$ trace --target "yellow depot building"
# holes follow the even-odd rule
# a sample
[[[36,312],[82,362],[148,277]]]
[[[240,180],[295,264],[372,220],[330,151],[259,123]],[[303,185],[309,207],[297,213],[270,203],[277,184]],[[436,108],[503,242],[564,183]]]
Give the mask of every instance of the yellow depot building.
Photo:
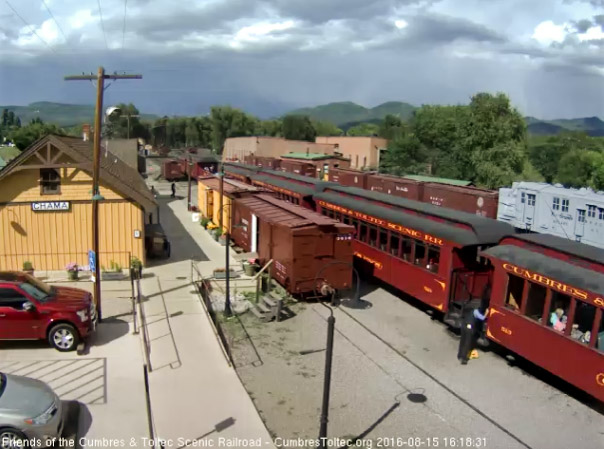
[[[68,263],[74,262],[81,266],[88,266],[88,252],[92,247],[92,143],[77,138],[49,135],[32,144],[0,171],[0,270],[21,270],[25,261],[31,262],[35,270],[64,270]],[[110,153],[102,150],[100,168],[100,193],[104,199],[99,201],[99,236],[100,250],[99,265],[109,268],[113,261],[126,269],[129,265],[129,257],[136,257],[145,263],[145,224],[147,215],[156,211],[157,205],[153,195],[138,172]]]

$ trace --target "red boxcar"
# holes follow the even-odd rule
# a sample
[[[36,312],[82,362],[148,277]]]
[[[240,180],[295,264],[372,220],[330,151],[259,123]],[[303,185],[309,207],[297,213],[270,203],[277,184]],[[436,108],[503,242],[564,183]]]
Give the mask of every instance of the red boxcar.
[[[264,188],[275,193],[277,197],[285,201],[314,210],[314,206],[313,197],[314,189],[309,186],[294,182],[288,180],[266,175],[255,175],[251,176],[251,184],[253,185]]]
[[[373,174],[368,176],[366,189],[370,190],[413,200],[421,201],[423,189],[423,183],[418,181],[413,180],[389,175],[383,175]]]
[[[169,181],[175,181],[173,180],[183,179],[186,175],[182,168],[181,162],[177,160],[168,160],[163,162],[162,167],[162,174],[163,178]]]
[[[487,337],[599,399],[604,400],[604,250],[546,234],[519,234],[503,239],[499,245],[481,253],[492,262],[494,272],[487,326]]]
[[[315,178],[317,177],[317,170],[314,164],[305,162],[289,160],[281,160],[280,166],[282,171]]]
[[[366,189],[369,177],[375,173],[375,172],[362,171],[358,170],[337,168],[332,168],[329,173],[329,181],[338,183],[345,186],[349,186],[361,188]]]
[[[253,194],[234,200],[233,218],[235,223],[240,223],[244,225],[233,229],[232,238],[240,246],[250,252],[257,252],[262,264],[274,259],[270,268],[272,276],[292,294],[308,294],[320,290],[322,285],[327,284],[337,290],[350,288],[352,281],[352,242],[353,228],[296,205],[290,204],[266,194]]]
[[[498,191],[484,189],[466,186],[459,186],[437,183],[428,182],[423,184],[423,191],[421,201],[436,205],[479,215],[486,217],[495,219],[497,218],[498,198]]]

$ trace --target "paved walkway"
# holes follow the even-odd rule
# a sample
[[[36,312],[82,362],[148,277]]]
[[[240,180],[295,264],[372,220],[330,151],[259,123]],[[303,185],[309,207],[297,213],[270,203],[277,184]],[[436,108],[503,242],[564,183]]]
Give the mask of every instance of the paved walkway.
[[[203,274],[210,274],[214,268],[224,266],[224,248],[215,242],[198,223],[193,223],[185,204],[186,200],[161,200],[161,222],[172,243],[173,258],[144,271],[155,275],[142,279],[142,290],[145,296],[144,307],[151,344],[151,361],[150,388],[153,413],[158,436],[163,439],[171,440],[175,447],[183,446],[187,440],[214,440],[214,447],[224,446],[241,447],[260,441],[262,447],[275,447],[269,434],[236,372],[228,363],[214,333],[209,319],[190,281],[191,261],[181,256],[182,252],[198,254],[200,260],[195,262]],[[189,445],[202,444],[198,441]]]

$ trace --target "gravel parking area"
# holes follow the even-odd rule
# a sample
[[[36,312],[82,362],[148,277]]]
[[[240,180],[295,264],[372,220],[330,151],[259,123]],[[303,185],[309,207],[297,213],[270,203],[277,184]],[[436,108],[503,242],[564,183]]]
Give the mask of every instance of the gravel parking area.
[[[463,367],[455,359],[457,340],[446,333],[442,324],[432,320],[423,312],[378,287],[366,297],[375,306],[368,310],[337,309],[330,403],[328,437],[349,438],[361,436],[368,447],[410,447],[427,446],[454,447],[520,448],[565,447],[571,440],[583,448],[601,448],[604,440],[602,415],[536,379],[509,365],[497,354],[481,353],[480,358]],[[249,313],[226,322],[225,326],[238,373],[274,438],[318,438],[322,395],[328,310],[320,304],[298,303],[293,308],[297,316],[279,323],[263,323]],[[423,403],[414,403],[407,398],[410,392],[423,394],[428,399]],[[521,384],[516,393],[510,385]]]

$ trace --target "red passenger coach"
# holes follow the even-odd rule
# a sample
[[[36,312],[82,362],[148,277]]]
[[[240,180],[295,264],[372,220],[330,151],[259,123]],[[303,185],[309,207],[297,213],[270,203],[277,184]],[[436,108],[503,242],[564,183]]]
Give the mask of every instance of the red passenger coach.
[[[406,209],[392,207],[358,196],[362,192],[372,195],[388,196],[351,188],[336,188],[341,192],[329,191],[332,187],[314,195],[317,207],[323,214],[354,226],[356,230],[354,249],[361,266],[376,277],[410,295],[443,312],[447,312],[447,317],[453,326],[458,326],[463,304],[473,299],[481,297],[489,281],[489,269],[484,260],[478,257],[478,250],[497,243],[504,235],[513,233],[513,228],[507,224],[464,213],[407,200]]]
[[[487,337],[594,396],[604,402],[604,250],[545,234],[517,234],[503,239],[499,245],[482,252],[494,265],[493,283],[487,325]]]

